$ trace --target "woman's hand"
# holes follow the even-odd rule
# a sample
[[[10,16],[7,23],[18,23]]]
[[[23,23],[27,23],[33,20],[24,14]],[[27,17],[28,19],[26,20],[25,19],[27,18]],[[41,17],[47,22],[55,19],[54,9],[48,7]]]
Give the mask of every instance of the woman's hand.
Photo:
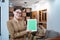
[[[33,33],[30,31],[26,30],[27,33]]]

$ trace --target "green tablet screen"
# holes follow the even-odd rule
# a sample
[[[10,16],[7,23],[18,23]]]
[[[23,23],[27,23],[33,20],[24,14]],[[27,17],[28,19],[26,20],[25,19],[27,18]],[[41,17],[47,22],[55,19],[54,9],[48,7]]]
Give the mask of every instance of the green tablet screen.
[[[37,20],[35,19],[27,19],[27,30],[32,31],[37,31]]]

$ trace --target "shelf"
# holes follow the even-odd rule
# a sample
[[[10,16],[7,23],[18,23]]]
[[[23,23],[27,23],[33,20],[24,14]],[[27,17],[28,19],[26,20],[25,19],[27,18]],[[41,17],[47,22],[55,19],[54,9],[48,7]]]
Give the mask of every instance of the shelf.
[[[38,22],[41,23],[48,23],[46,22]]]
[[[39,13],[39,22],[47,22],[47,9],[43,10],[40,10]]]

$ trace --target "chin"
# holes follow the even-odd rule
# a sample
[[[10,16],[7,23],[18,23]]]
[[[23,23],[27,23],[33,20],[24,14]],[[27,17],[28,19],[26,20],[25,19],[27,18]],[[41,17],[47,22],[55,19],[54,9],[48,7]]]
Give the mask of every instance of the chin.
[[[20,19],[20,17],[16,18],[19,19]]]
[[[23,19],[20,17],[15,17],[18,19]]]

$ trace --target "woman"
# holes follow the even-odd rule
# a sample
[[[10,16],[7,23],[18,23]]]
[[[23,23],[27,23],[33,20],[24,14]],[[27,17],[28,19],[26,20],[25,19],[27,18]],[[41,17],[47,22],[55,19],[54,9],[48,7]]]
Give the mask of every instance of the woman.
[[[22,12],[21,9],[17,8],[15,8],[13,14],[14,14],[14,18],[13,19],[8,21],[7,24],[8,29],[10,34],[10,40],[26,40],[26,34],[30,31],[26,31],[26,27],[24,25],[24,21],[22,16]]]

